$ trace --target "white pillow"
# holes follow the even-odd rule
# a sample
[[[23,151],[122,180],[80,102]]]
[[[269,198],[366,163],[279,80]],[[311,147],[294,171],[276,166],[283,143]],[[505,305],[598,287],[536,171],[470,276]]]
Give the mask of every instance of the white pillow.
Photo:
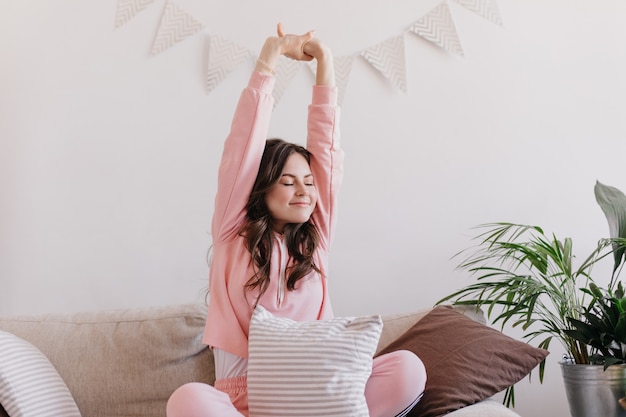
[[[54,367],[44,355],[35,347],[29,343],[8,332],[0,331],[0,402],[10,417],[80,417],[81,415],[71,394],[64,382]]]
[[[288,319],[275,317],[262,307],[257,305],[251,320],[249,335],[248,396],[250,417],[370,417],[364,394],[366,383],[372,372],[372,361],[382,329],[382,319],[378,316],[334,318],[330,320],[299,322]]]

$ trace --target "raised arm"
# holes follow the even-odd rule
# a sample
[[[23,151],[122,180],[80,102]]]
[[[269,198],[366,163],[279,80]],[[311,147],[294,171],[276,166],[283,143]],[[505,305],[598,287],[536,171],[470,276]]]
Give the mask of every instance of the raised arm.
[[[231,126],[231,130],[225,142],[218,177],[218,190],[215,203],[215,211],[213,216],[212,231],[214,242],[224,241],[235,235],[245,218],[245,206],[254,183],[264,148],[273,107],[271,92],[274,84],[274,69],[281,55],[298,60],[307,61],[314,58],[304,52],[304,47],[314,36],[314,32],[308,32],[302,35],[283,34],[282,25],[278,24],[278,36],[269,37],[265,40],[248,85],[241,94]]]
[[[304,53],[317,60],[316,85],[322,86],[335,87],[335,79],[333,55],[331,50],[317,38],[313,38],[304,45]]]
[[[316,210],[313,214],[313,219],[321,235],[322,243],[328,251],[332,241],[337,209],[337,195],[343,179],[343,152],[339,145],[339,122],[340,110],[337,105],[337,89],[335,85],[335,78],[332,51],[315,37],[304,45],[304,52],[317,60],[316,84],[313,88],[312,102],[309,107],[307,149],[312,153],[311,168],[313,173],[318,194],[318,201]]]

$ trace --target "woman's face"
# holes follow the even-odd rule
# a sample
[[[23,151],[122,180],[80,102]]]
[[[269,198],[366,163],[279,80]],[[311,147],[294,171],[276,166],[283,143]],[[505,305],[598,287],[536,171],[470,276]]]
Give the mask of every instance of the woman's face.
[[[317,192],[312,173],[305,157],[298,153],[294,153],[288,157],[278,182],[273,185],[265,195],[265,202],[272,218],[273,222],[273,227],[275,231],[282,233],[285,225],[289,223],[303,223],[308,221],[316,205],[317,199]]]

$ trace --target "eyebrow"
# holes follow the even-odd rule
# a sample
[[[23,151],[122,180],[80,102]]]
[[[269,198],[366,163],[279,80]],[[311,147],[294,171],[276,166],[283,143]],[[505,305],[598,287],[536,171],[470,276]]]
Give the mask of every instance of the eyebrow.
[[[285,173],[286,174],[282,174],[281,177],[285,177],[296,178],[297,176],[293,174]],[[310,173],[306,175],[305,174],[304,178],[313,177],[313,175],[314,174]]]

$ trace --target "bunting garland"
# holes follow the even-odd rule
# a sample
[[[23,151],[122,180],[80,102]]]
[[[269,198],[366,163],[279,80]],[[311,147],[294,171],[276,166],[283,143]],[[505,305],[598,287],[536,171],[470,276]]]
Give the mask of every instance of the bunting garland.
[[[451,53],[463,56],[463,51],[452,17],[448,4],[443,2],[420,19],[411,26],[410,31],[430,41]]]
[[[165,7],[158,30],[152,46],[151,54],[155,55],[169,48],[173,45],[199,32],[204,26],[174,3],[168,1]]]
[[[448,53],[463,57],[464,53],[458,32],[454,23],[452,10],[448,2],[452,2],[499,26],[503,25],[499,9],[496,0],[442,0],[439,4],[419,18],[406,30],[438,46]],[[339,105],[343,103],[355,57],[359,56],[402,92],[407,92],[407,76],[404,33],[348,56],[335,57],[334,63]],[[206,70],[206,80],[207,94],[212,91],[236,68],[253,57],[255,53],[215,33],[208,38],[208,62]],[[166,0],[162,16],[151,47],[151,55],[156,55],[170,48],[176,44],[199,33],[205,27],[202,23],[177,5],[175,0]],[[276,68],[276,82],[273,93],[276,104],[281,99],[288,85],[305,63],[281,57]],[[155,0],[117,0],[115,23],[116,28],[123,26],[138,13],[148,7]],[[307,64],[315,75],[315,62]]]
[[[503,26],[503,24],[497,4],[495,0],[455,0],[457,3],[471,11],[488,20],[500,26]]]
[[[146,8],[150,4],[154,2],[154,0],[118,0],[115,25],[117,29],[118,28],[125,24],[125,23],[131,19],[139,12]]]
[[[353,64],[354,58],[353,56],[344,56],[340,57],[335,57],[334,62],[335,75],[338,92],[337,100],[340,107],[343,103],[344,98]]]
[[[215,87],[225,79],[227,75],[235,69],[239,65],[252,57],[252,53],[247,49],[242,47],[231,41],[220,36],[215,35],[210,37],[209,43],[207,77],[207,92],[211,92]]]
[[[404,34],[380,43],[369,48],[363,51],[360,55],[367,61],[385,77],[391,81],[394,85],[404,92],[407,92],[404,38]]]
[[[286,90],[288,85],[301,68],[301,62],[297,61],[281,56],[279,59],[275,69],[276,81],[272,93],[274,100],[274,105],[276,105]]]

